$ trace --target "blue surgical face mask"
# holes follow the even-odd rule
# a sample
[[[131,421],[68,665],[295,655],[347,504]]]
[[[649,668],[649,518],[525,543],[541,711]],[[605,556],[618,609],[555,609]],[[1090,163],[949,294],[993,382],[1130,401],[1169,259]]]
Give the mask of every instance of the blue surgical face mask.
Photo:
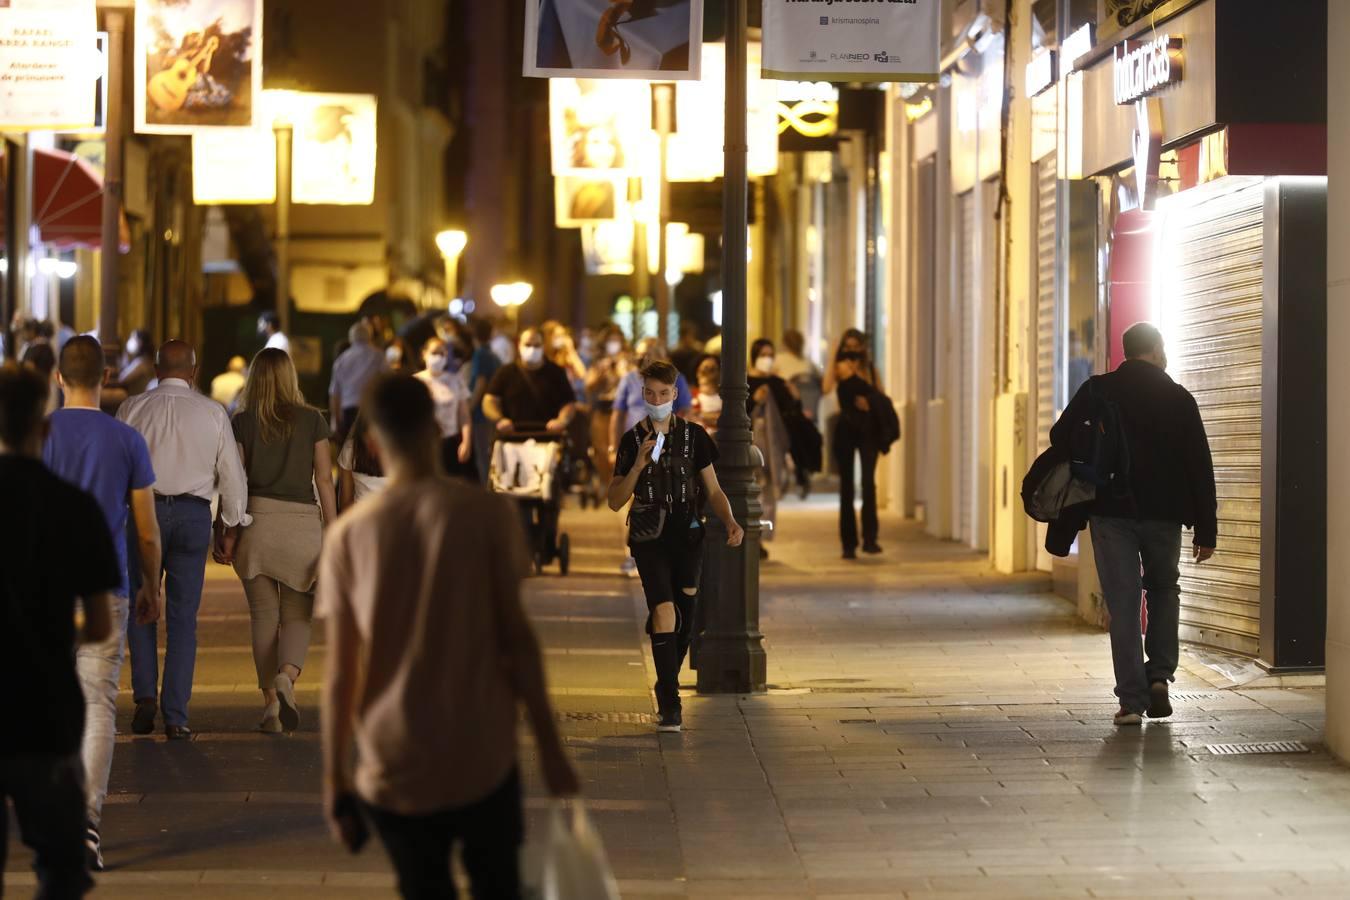
[[[651,419],[655,422],[666,421],[672,414],[674,402],[672,401],[658,405],[654,405],[650,403],[645,403],[647,412]]]

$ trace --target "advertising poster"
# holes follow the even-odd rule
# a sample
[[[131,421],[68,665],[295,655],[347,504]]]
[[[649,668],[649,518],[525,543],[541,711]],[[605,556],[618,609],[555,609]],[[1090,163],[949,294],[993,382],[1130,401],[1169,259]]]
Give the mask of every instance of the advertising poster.
[[[95,51],[97,30],[94,0],[0,0],[0,111],[0,129],[15,131],[32,130],[79,131],[95,124],[95,82],[98,76],[98,59]]]
[[[274,203],[276,199],[276,140],[272,131],[259,129],[205,130],[192,135],[192,174],[194,203],[201,206],[235,204],[253,205]]]
[[[616,219],[627,207],[627,180],[623,178],[594,178],[583,176],[555,176],[555,223],[557,228],[576,228],[589,224]]]
[[[936,82],[939,76],[939,28],[941,0],[914,0],[902,3],[887,2],[843,3],[833,0],[763,0],[764,77],[783,80],[858,82]]]
[[[377,101],[375,96],[313,93],[286,94],[287,112],[294,126],[292,200],[296,204],[325,205],[370,205],[374,202],[377,146]]]
[[[563,78],[550,81],[550,123],[552,150],[552,170],[555,175],[609,176],[635,174],[651,140],[651,109],[650,90],[647,83]]]
[[[140,0],[136,5],[135,39],[133,63],[136,132],[156,134],[190,134],[204,127],[252,127],[262,85],[262,0]]]
[[[526,0],[524,75],[534,77],[647,78],[660,80],[696,80],[700,77],[703,22],[703,0]]]

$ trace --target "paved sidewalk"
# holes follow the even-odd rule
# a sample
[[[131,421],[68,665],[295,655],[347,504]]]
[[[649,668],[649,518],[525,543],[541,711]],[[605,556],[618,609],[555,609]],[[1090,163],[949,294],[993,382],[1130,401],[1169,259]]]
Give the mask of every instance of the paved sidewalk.
[[[763,622],[773,688],[766,696],[686,698],[686,733],[659,737],[652,732],[650,679],[636,582],[618,575],[620,519],[605,513],[565,513],[575,546],[573,575],[530,580],[527,601],[545,644],[554,700],[625,897],[1350,897],[1350,773],[1319,748],[1323,698],[1319,689],[1216,690],[1200,671],[1185,673],[1175,690],[1186,693],[1171,722],[1122,731],[1111,726],[1110,663],[1105,636],[1076,622],[1070,605],[1042,594],[1042,578],[991,576],[982,557],[922,538],[913,526],[884,521],[885,556],[846,563],[836,558],[833,515],[825,504],[785,505],[763,574]],[[303,731],[286,740],[251,733],[258,711],[242,595],[229,572],[213,571],[205,605],[191,744],[124,736],[118,744],[104,834],[111,871],[100,878],[99,897],[393,897],[387,864],[378,847],[352,858],[328,843],[319,811],[316,685],[324,655],[317,647],[302,682]],[[1294,755],[1214,757],[1209,743],[1306,740],[1314,752]],[[547,808],[527,743],[523,747],[531,828],[538,834]],[[6,880],[16,897],[28,891],[28,851],[13,843]],[[130,696],[126,696],[120,726],[129,733]]]

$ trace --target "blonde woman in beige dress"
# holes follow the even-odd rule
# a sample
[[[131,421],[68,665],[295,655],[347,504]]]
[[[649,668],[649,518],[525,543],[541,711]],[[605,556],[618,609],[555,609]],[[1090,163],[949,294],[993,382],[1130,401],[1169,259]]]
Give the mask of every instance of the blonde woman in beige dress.
[[[263,349],[254,359],[232,425],[248,477],[250,525],[234,533],[220,531],[216,559],[232,563],[244,587],[250,611],[254,660],[265,707],[260,729],[266,733],[293,732],[300,721],[293,687],[302,673],[311,638],[315,584],[324,528],[336,519],[336,500],[332,477],[329,425],[319,411],[305,404],[291,357],[280,349]]]

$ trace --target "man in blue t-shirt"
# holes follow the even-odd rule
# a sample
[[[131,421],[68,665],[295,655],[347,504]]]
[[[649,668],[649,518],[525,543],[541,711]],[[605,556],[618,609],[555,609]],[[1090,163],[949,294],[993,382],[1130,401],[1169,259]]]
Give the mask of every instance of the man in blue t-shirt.
[[[82,749],[88,788],[88,831],[86,839],[91,869],[101,872],[101,810],[106,797],[115,736],[116,698],[124,656],[129,604],[127,529],[129,514],[134,518],[143,583],[135,599],[136,623],[149,624],[160,618],[161,546],[152,488],[155,479],[146,442],[136,430],[99,411],[104,370],[104,350],[95,338],[82,336],[71,339],[61,353],[59,375],[66,405],[51,416],[49,437],[44,450],[44,462],[55,475],[93,495],[103,513],[116,551],[120,583],[113,598],[113,636],[106,642],[81,646],[77,656],[77,668],[87,707]]]

